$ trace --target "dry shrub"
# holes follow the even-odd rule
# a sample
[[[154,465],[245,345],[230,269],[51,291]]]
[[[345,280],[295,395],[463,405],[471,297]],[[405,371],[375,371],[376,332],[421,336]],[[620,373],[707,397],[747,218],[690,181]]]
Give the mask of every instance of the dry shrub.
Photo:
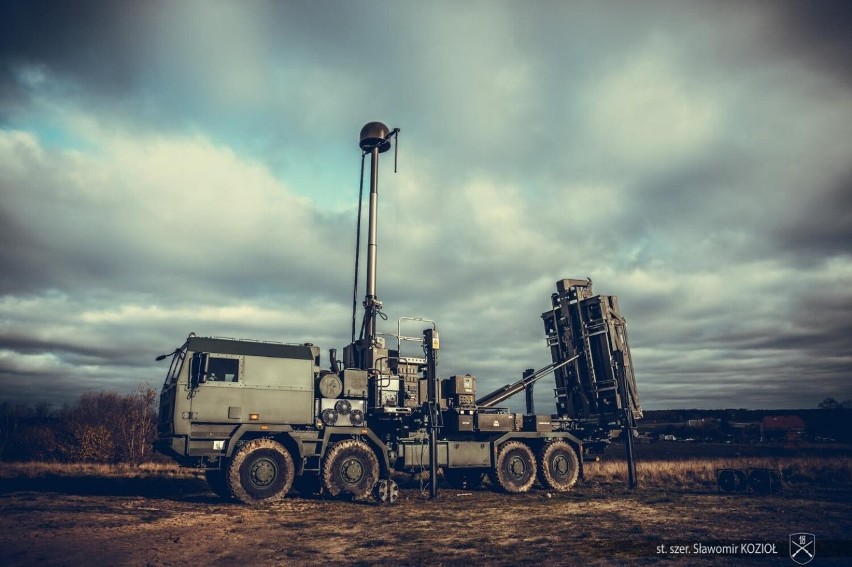
[[[795,483],[811,483],[823,485],[845,485],[852,484],[852,457],[820,457],[786,458],[774,458],[697,459],[665,461],[637,462],[637,475],[641,483],[651,486],[670,488],[705,488],[716,484],[717,470],[723,468],[745,469],[750,468],[768,468],[782,472],[785,481]],[[586,463],[585,468],[586,480],[599,483],[617,483],[624,482],[626,475],[626,464],[622,461],[605,461],[598,463]]]
[[[144,463],[138,466],[123,463],[115,464],[91,463],[28,462],[0,463],[0,478],[42,478],[50,476],[129,478],[172,477],[190,477],[199,476],[199,471],[182,469],[176,464]]]
[[[112,434],[109,429],[101,425],[75,424],[72,430],[74,442],[69,449],[69,456],[76,461],[96,463],[109,463],[115,460],[116,449]]]

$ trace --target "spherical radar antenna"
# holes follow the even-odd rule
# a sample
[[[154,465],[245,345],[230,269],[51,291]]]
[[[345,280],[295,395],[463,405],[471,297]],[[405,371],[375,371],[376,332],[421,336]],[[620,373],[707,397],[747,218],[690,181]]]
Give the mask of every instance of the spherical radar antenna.
[[[384,124],[380,122],[369,122],[362,127],[360,134],[360,140],[359,144],[361,149],[366,152],[371,151],[374,147],[378,147],[379,153],[383,153],[390,149],[390,140],[388,138],[390,134],[390,129]]]

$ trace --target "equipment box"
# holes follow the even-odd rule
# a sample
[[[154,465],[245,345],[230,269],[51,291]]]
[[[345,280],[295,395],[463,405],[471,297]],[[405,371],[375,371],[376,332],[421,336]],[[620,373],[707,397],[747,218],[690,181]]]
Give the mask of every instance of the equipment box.
[[[406,442],[399,444],[399,457],[402,461],[401,466],[406,469],[418,469],[422,470],[430,465],[430,452],[428,443],[414,443]],[[438,441],[438,466],[446,466],[448,461],[448,441]],[[400,469],[400,464],[398,461],[395,468]]]
[[[459,394],[450,396],[449,400],[451,404],[456,407],[471,407],[475,405],[474,396],[465,394]]]
[[[444,391],[445,395],[468,395],[475,396],[476,386],[476,378],[471,375],[457,375],[444,380],[447,383]]]
[[[513,431],[515,423],[515,414],[478,413],[476,416],[476,428],[480,431],[489,431],[500,432]]]
[[[403,394],[404,404],[405,407],[419,407],[425,399],[420,400],[419,393],[419,378],[415,376],[404,375],[404,390]]]
[[[449,411],[444,413],[444,426],[447,430],[454,431],[474,431],[474,416],[472,412],[468,413],[462,413],[454,411]]]
[[[448,457],[448,466],[453,467],[491,467],[491,449],[489,443],[477,442],[447,441]]]
[[[366,371],[351,369],[346,369],[343,373],[343,396],[353,398],[366,398],[368,393],[368,380]]]
[[[546,415],[523,415],[523,431],[552,432],[553,428],[551,417]]]

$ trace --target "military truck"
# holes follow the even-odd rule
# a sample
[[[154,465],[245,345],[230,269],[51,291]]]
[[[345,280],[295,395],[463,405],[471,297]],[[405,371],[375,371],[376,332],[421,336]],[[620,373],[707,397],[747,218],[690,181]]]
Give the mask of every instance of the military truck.
[[[553,363],[538,371],[527,370],[518,381],[477,398],[476,377],[466,374],[440,379],[437,373],[440,338],[436,323],[420,318],[400,317],[394,332],[378,333],[376,321],[383,306],[376,296],[376,232],[378,159],[399,131],[373,121],[361,130],[362,159],[371,156],[367,287],[360,335],[355,338],[355,308],[353,312],[352,341],[343,349],[343,361],[338,360],[336,349],[329,349],[327,367],[322,366],[320,348],[309,343],[297,344],[189,335],[183,345],[158,360],[172,357],[160,398],[157,449],[187,467],[202,468],[213,493],[249,504],[283,498],[296,483],[301,491],[363,499],[371,495],[382,502],[394,503],[399,492],[392,473],[429,471],[431,495],[437,496],[438,468],[451,487],[478,487],[487,475],[493,488],[509,493],[526,492],[537,482],[550,491],[569,491],[582,476],[584,458],[601,451],[615,437],[622,433],[627,445],[630,483],[635,485],[630,432],[642,414],[634,379],[624,319],[620,314],[616,297],[593,294],[591,280],[561,279],[542,318]],[[549,416],[534,413],[533,384],[550,373],[555,373],[556,413]],[[498,404],[521,392],[526,392],[526,412],[517,414]],[[405,326],[424,326],[422,334],[408,334]]]

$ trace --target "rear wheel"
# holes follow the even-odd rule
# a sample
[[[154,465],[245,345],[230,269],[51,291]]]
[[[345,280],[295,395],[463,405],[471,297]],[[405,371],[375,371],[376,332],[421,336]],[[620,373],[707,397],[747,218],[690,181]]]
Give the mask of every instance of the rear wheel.
[[[292,457],[285,447],[271,439],[256,439],[242,446],[232,460],[228,468],[227,483],[233,497],[242,502],[249,504],[280,499],[290,490],[295,474],[295,467]]]
[[[746,471],[735,469],[721,469],[717,476],[717,483],[721,490],[730,493],[746,491],[748,486],[747,479],[747,475]]]
[[[225,471],[221,470],[214,470],[210,469],[205,471],[205,478],[210,489],[215,495],[223,498],[230,499],[231,495],[227,484]]]
[[[493,486],[502,491],[510,493],[519,493],[528,491],[535,481],[537,468],[535,458],[531,449],[526,445],[517,441],[509,441],[501,446],[494,469],[489,472],[489,478]]]
[[[544,487],[556,491],[563,492],[571,489],[577,481],[579,474],[579,461],[577,454],[569,444],[559,438],[546,442],[539,453],[538,464],[538,479]]]
[[[372,489],[379,477],[379,463],[372,449],[364,441],[349,439],[334,444],[329,450],[324,460],[322,471],[323,488],[332,496],[338,496],[344,493],[350,494],[357,499],[361,499],[370,495]]]
[[[755,493],[762,494],[769,494],[777,492],[781,489],[781,478],[779,472],[768,469],[753,469],[748,472],[748,484]]]

